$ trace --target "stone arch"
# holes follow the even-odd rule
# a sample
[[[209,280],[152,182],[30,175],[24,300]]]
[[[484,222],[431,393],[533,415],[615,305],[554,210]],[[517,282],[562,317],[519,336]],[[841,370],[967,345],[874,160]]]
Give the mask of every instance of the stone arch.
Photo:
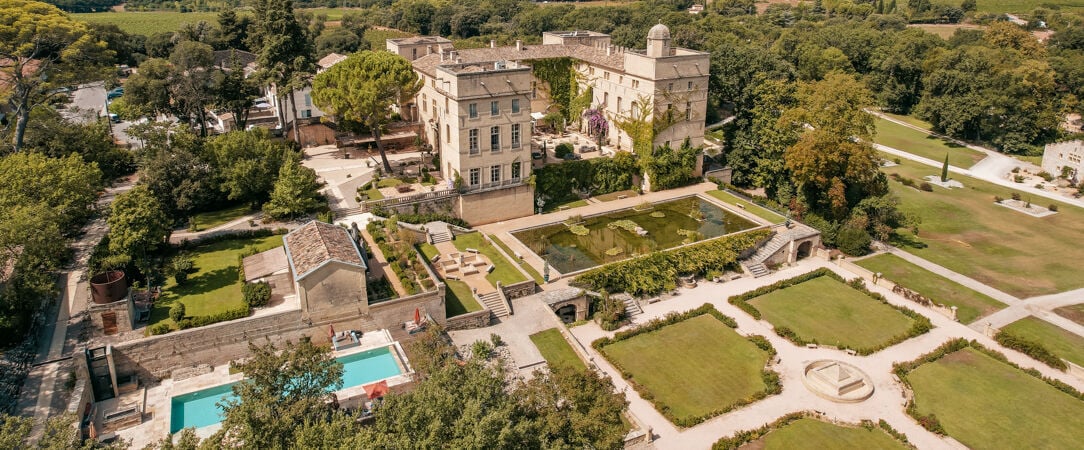
[[[565,323],[572,323],[576,321],[578,314],[577,308],[575,304],[569,303],[555,309],[555,314]]]
[[[797,245],[797,252],[796,259],[800,260],[810,256],[812,254],[813,244],[812,240],[807,240]]]

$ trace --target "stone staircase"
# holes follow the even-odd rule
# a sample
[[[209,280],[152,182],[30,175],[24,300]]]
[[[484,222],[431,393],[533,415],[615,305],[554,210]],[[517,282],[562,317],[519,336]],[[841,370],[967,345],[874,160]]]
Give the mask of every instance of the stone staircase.
[[[447,231],[435,231],[429,233],[431,242],[434,245],[439,243],[451,241],[452,237],[451,233]]]
[[[625,313],[626,317],[630,318],[643,313],[643,310],[634,298],[630,296],[628,296],[622,299],[625,306]]]
[[[748,272],[754,276],[754,278],[758,278],[769,274],[770,272],[768,268],[762,263],[755,263],[749,264],[743,263],[743,265]]]
[[[509,316],[508,306],[507,305],[496,291],[495,291],[478,295],[478,300],[486,307],[491,310],[496,317],[505,317]]]

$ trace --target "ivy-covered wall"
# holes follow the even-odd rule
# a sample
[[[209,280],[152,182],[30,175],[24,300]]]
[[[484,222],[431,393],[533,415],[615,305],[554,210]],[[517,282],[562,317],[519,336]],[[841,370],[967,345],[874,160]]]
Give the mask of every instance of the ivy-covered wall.
[[[559,164],[551,164],[535,171],[535,185],[537,193],[545,198],[548,203],[555,204],[575,200],[574,188],[583,191],[588,191],[594,196],[633,188],[633,177],[639,173],[635,155],[627,152],[618,152],[614,157],[564,162]]]
[[[568,120],[576,118],[570,115],[570,107],[577,88],[573,66],[573,60],[569,57],[555,58],[538,59],[531,61],[533,76],[540,81],[544,82],[548,87],[550,101],[558,107],[561,114]]]

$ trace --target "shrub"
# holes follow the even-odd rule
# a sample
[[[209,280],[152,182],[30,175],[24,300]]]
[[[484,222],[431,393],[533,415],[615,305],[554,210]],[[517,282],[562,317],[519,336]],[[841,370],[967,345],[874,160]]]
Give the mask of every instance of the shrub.
[[[559,159],[563,159],[567,155],[573,153],[574,149],[572,145],[568,143],[562,143],[557,145],[554,151],[555,156]]]
[[[194,261],[189,255],[182,253],[171,259],[169,269],[178,285],[182,285],[187,281],[187,277],[194,267]]]
[[[1045,171],[1041,171],[1041,172],[1037,174],[1037,175],[1046,181],[1049,182],[1054,180],[1054,176],[1051,174]]]
[[[933,188],[931,184],[927,182],[923,182],[919,185],[919,189],[926,192],[932,192]]]
[[[185,317],[186,313],[186,308],[184,304],[178,301],[172,305],[169,311],[169,316],[175,323],[179,323]]]
[[[612,331],[618,329],[624,322],[626,313],[624,303],[617,299],[613,298],[603,290],[603,295],[599,302],[600,307],[596,317],[599,321],[600,327],[606,331]]]
[[[471,346],[472,355],[476,358],[479,358],[484,360],[489,359],[493,351],[493,347],[490,343],[483,340],[476,340]]]
[[[171,327],[165,323],[159,323],[148,327],[148,331],[150,335],[157,335],[166,334],[172,331]]]
[[[490,337],[490,341],[494,347],[498,347],[504,345],[504,342],[500,335],[499,335],[495,333],[491,333]]]
[[[994,336],[996,341],[1001,345],[1021,352],[1053,368],[1064,371],[1068,368],[1066,363],[1059,357],[1055,355],[1039,342],[1032,341],[1012,334],[1009,332],[1001,330]]]
[[[1022,183],[1025,181],[1025,177],[1021,175],[1014,175],[1013,180],[1017,183]]]
[[[1011,194],[1011,198],[1016,201],[1020,201],[1021,200],[1021,196],[1019,193],[1015,192],[1014,192]]]
[[[1014,174],[1016,174],[1020,172],[1021,168],[1018,166],[1016,167],[1015,167],[1010,171]]]
[[[843,226],[836,236],[835,243],[838,248],[845,253],[852,256],[860,256],[869,253],[869,248],[873,238],[863,229],[850,226]]]
[[[1057,212],[1058,210],[1058,205],[1056,204],[1050,204],[1048,208],[1051,212]]]
[[[1001,203],[1005,199],[999,196],[995,196],[994,199],[995,203]]]
[[[267,305],[270,299],[272,290],[269,283],[260,281],[262,282],[247,283],[242,286],[242,290],[243,300],[251,307],[259,307]]]

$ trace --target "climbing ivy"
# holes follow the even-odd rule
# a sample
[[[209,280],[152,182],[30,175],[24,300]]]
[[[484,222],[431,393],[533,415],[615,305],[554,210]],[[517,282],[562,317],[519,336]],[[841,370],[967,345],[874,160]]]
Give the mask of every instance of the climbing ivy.
[[[569,121],[574,118],[571,114],[571,105],[576,88],[575,75],[573,69],[573,60],[569,57],[536,59],[531,62],[534,77],[542,81],[548,86],[550,101],[559,107],[560,113]]]

